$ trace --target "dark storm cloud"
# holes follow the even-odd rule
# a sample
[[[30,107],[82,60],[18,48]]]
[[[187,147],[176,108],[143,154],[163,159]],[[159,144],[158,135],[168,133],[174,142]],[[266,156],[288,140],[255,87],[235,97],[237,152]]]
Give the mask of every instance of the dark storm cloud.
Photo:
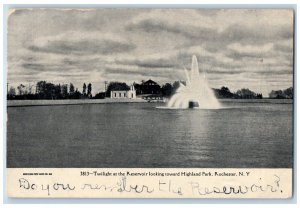
[[[54,40],[52,41],[47,41],[46,45],[41,46],[35,45],[29,45],[28,49],[35,52],[49,53],[79,55],[102,54],[108,54],[126,52],[133,50],[135,47],[135,45],[131,43],[124,43],[116,41],[110,40],[83,40],[79,41],[61,40]]]

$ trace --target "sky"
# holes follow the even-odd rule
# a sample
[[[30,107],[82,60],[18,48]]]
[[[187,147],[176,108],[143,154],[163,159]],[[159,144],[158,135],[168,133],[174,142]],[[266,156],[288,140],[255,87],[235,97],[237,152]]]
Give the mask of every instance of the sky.
[[[161,84],[185,79],[184,68],[190,69],[193,54],[198,57],[199,69],[207,79],[210,87],[215,88],[226,86],[233,92],[242,88],[248,88],[265,96],[272,90],[284,89],[293,86],[293,11],[281,9],[273,10],[269,9],[249,10],[235,9],[231,10],[211,9],[18,9],[11,10],[8,19],[8,80],[9,86],[17,86],[22,83],[26,86],[33,85],[39,81],[44,80],[54,83],[68,84],[72,82],[81,92],[83,83],[92,83],[94,93],[104,90],[104,81],[118,81],[125,82],[130,85],[134,82],[151,79]]]

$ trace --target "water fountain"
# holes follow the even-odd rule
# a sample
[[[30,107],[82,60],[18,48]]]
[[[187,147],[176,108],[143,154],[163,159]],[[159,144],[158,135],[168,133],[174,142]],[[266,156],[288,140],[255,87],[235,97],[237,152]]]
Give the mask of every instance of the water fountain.
[[[193,55],[192,60],[192,66],[190,72],[185,69],[186,79],[186,83],[185,85],[181,83],[175,94],[171,98],[168,103],[168,108],[190,108],[211,109],[215,109],[220,108],[220,104],[214,94],[212,90],[208,85],[206,79],[203,74],[204,73],[199,73],[198,63],[197,59],[195,55]]]

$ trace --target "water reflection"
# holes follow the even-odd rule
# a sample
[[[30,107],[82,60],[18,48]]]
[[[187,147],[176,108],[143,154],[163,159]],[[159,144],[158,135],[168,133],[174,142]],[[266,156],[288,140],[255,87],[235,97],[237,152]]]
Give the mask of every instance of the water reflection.
[[[8,142],[8,167],[208,167],[292,167],[292,104],[268,103],[240,103],[232,101],[224,104],[226,108],[215,110],[177,110],[157,109],[157,104],[142,103],[134,104],[93,105],[63,106],[47,106],[8,108]]]

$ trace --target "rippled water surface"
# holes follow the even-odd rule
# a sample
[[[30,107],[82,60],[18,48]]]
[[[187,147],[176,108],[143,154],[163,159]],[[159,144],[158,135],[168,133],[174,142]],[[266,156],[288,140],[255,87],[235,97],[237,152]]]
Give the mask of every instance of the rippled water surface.
[[[146,167],[194,167],[213,168],[266,167],[270,168],[279,167],[292,167],[293,141],[293,110],[292,101],[288,100],[222,100],[223,109],[201,110],[186,110],[157,108],[164,104],[144,103],[126,103],[47,106],[19,107],[8,107],[7,149],[8,167]]]

